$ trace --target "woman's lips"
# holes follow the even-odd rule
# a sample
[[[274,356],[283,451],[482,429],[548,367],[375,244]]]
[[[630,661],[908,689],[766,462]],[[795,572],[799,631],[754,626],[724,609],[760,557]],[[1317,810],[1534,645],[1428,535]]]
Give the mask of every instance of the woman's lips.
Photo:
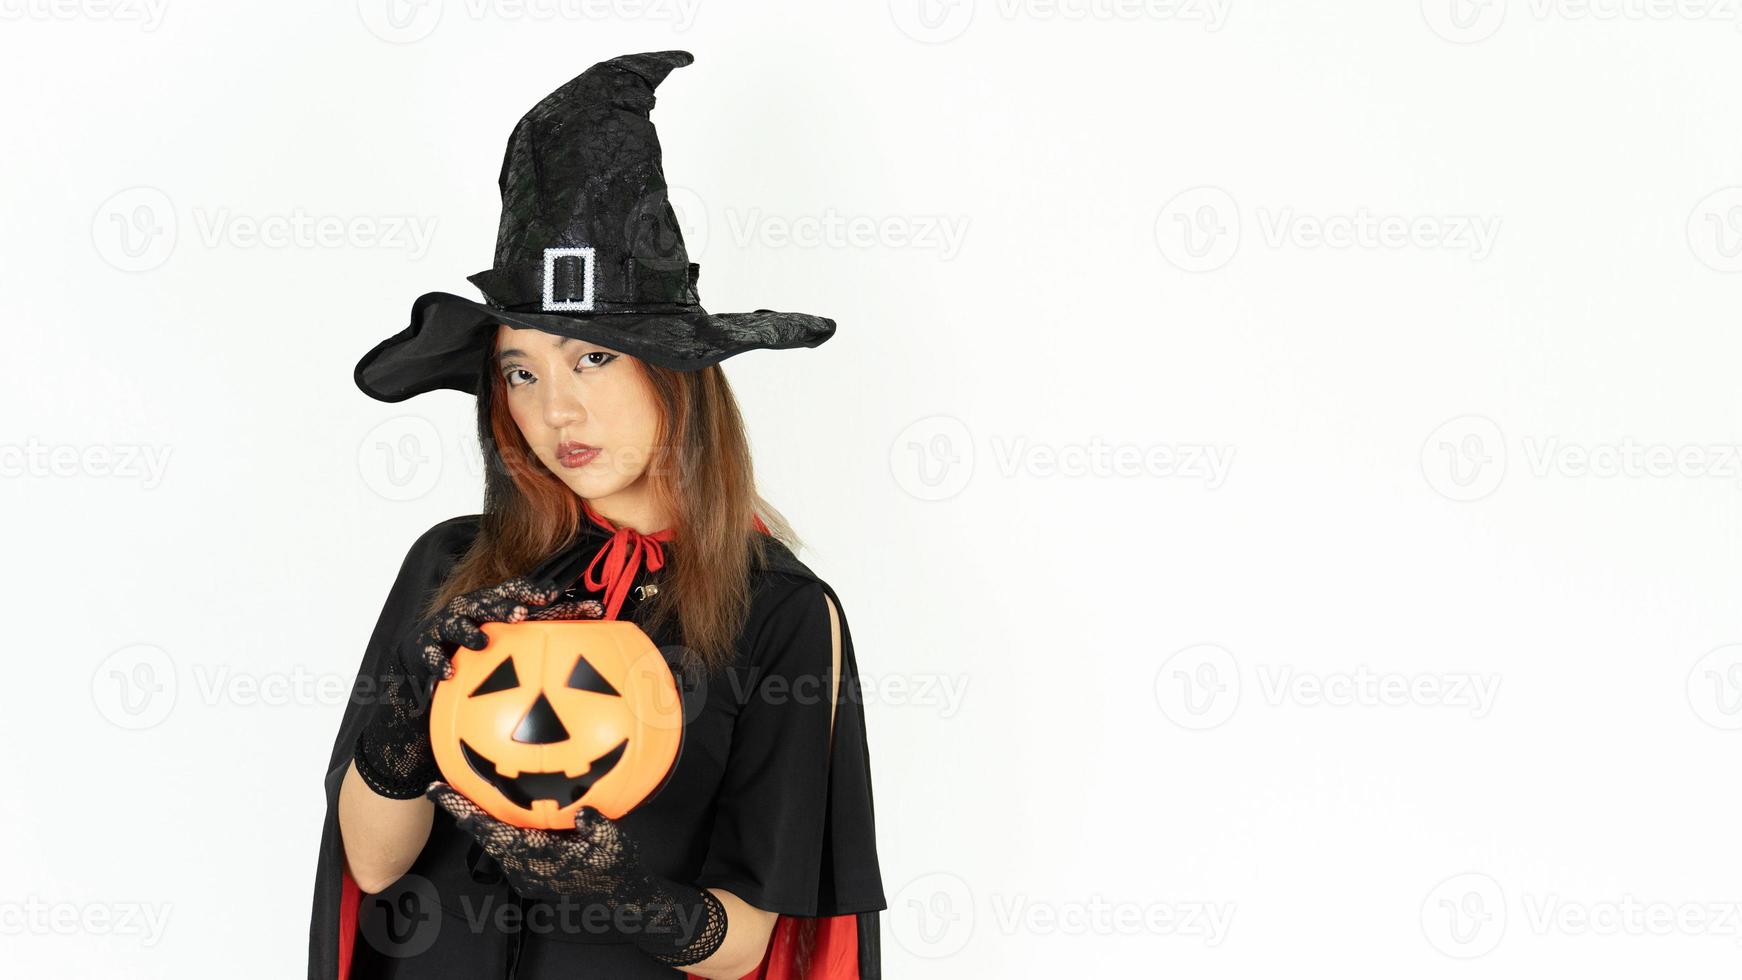
[[[576,468],[586,465],[594,459],[600,452],[599,448],[576,442],[565,442],[558,445],[557,450],[558,459],[561,465],[566,468]]]

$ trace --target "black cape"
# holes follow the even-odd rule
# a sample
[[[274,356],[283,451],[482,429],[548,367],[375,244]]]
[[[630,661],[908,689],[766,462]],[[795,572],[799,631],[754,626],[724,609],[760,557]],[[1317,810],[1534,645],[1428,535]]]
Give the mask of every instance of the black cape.
[[[780,914],[762,967],[746,976],[766,980],[876,980],[881,977],[878,910],[886,909],[873,839],[871,777],[858,670],[844,607],[832,588],[776,540],[768,538],[765,561],[753,570],[753,576],[777,575],[817,583],[836,605],[841,633],[841,687],[829,760],[827,803],[813,915]],[[364,717],[365,696],[349,699],[331,752],[324,785],[326,805],[311,910],[308,973],[310,980],[348,980],[356,943],[359,904],[366,900],[346,870],[338,821],[338,797]],[[390,650],[413,631],[419,609],[440,586],[477,535],[479,514],[442,521],[421,535],[407,553],[365,649],[353,691],[366,692],[377,688]],[[557,575],[572,581],[598,545],[586,544],[553,557],[531,575]],[[797,971],[801,944],[810,967],[803,975]],[[841,824],[841,814],[853,816],[853,823]]]

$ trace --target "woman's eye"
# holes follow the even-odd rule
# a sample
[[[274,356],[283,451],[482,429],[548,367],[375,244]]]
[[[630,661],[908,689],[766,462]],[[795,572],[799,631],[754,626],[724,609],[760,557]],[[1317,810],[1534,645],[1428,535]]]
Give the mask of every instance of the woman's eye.
[[[504,373],[504,377],[510,387],[520,386],[514,379],[516,374],[531,375],[523,368],[515,367],[509,369]]]
[[[600,351],[594,351],[582,355],[576,370],[601,367],[616,359],[618,355]],[[598,358],[602,360],[592,360]]]

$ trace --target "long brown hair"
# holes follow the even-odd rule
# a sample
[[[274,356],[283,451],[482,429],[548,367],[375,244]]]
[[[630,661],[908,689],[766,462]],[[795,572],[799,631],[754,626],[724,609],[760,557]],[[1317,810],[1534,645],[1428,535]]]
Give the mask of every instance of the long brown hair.
[[[636,619],[650,634],[675,618],[682,642],[710,672],[731,662],[733,645],[748,613],[750,566],[760,559],[765,536],[753,523],[759,518],[770,535],[796,550],[799,542],[788,522],[757,493],[749,447],[739,406],[718,364],[687,372],[671,370],[623,354],[626,368],[641,371],[655,390],[660,417],[647,475],[654,500],[672,519],[672,560],[660,574],[660,590],[637,608]],[[494,366],[495,341],[486,342],[477,401],[478,434],[484,460],[485,488],[479,534],[423,612],[431,615],[458,595],[530,573],[540,562],[573,541],[585,520],[581,499],[535,457],[507,408],[505,383]]]

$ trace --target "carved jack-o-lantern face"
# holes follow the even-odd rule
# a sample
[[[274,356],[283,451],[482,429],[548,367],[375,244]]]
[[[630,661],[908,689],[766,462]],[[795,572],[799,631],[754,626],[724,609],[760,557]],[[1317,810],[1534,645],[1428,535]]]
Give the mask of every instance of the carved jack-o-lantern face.
[[[589,805],[615,820],[662,789],[674,768],[682,745],[683,708],[672,670],[645,633],[631,621],[580,620],[482,624],[490,643],[481,651],[460,647],[454,658],[455,675],[437,685],[431,711],[431,743],[438,766],[448,783],[498,819],[523,827],[570,829],[580,805]]]

